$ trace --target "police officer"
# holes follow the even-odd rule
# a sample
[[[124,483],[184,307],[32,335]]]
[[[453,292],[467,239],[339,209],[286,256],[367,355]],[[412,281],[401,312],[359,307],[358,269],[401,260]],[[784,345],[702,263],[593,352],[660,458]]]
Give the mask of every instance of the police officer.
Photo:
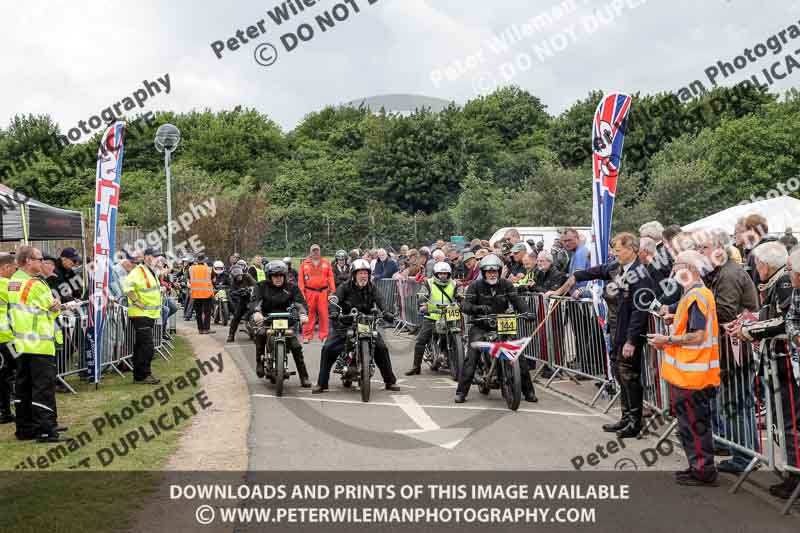
[[[427,292],[431,304],[449,305],[456,300],[456,284],[451,280],[452,270],[449,264],[445,262],[439,262],[434,265],[434,276],[426,280],[421,292]],[[419,312],[426,313],[422,325],[417,335],[414,350],[414,359],[412,368],[405,373],[406,376],[417,375],[421,373],[421,364],[425,349],[432,338],[436,322],[440,317],[440,313],[435,306],[422,303]]]
[[[9,279],[16,270],[14,254],[0,254],[0,424],[13,423],[15,419],[11,412],[11,399],[14,384],[16,368],[12,344],[14,337],[8,319],[8,285]]]
[[[256,286],[257,282],[238,265],[231,268],[231,284],[228,292],[229,300],[232,310],[232,314],[229,332],[226,342],[234,342],[235,338],[235,334],[243,317],[247,314],[251,299],[251,295],[250,288]]]
[[[510,305],[518,313],[529,313],[528,305],[520,298],[513,284],[509,280],[500,279],[500,274],[503,267],[502,261],[495,255],[491,254],[481,260],[480,267],[482,278],[472,283],[468,288],[463,305],[464,313],[470,315],[481,315],[501,313],[506,313]],[[483,323],[476,322],[471,325],[469,332],[469,347],[456,392],[455,402],[460,404],[464,402],[472,384],[480,351],[472,346],[473,342],[479,341],[488,333]],[[527,360],[520,356],[517,360],[520,367],[522,392],[526,401],[531,402],[538,402],[530,375]]]
[[[393,320],[393,315],[387,311],[382,295],[375,285],[371,283],[370,278],[371,271],[369,263],[365,260],[361,259],[352,262],[352,276],[351,281],[336,288],[336,294],[342,315],[340,316],[338,308],[334,308],[329,315],[334,325],[334,333],[328,336],[323,346],[321,356],[320,371],[317,385],[312,390],[312,394],[322,393],[328,389],[328,382],[331,370],[336,360],[343,351],[345,346],[347,329],[351,324],[349,314],[353,308],[365,314],[370,314],[375,306],[383,313],[384,319],[388,321]],[[399,391],[392,368],[389,351],[380,332],[376,339],[374,358],[376,364],[385,382],[386,390]]]
[[[264,283],[259,284],[254,307],[259,310],[253,315],[256,323],[261,323],[266,316],[272,313],[285,313],[290,306],[295,306],[300,313],[300,324],[305,323],[308,319],[305,301],[298,287],[287,282],[288,267],[281,261],[276,260],[268,263],[266,267],[266,278]],[[297,371],[302,387],[307,388],[311,386],[303,355],[303,350],[296,334],[287,339],[289,348],[292,353]],[[259,329],[255,339],[256,347],[256,373],[260,378],[265,376],[263,360],[266,350],[267,338],[263,329]]]
[[[151,364],[154,353],[153,329],[156,321],[161,318],[161,300],[160,285],[155,270],[156,259],[164,254],[153,248],[147,248],[144,253],[144,261],[133,269],[125,279],[124,285],[128,298],[128,315],[134,328],[133,371],[135,384],[158,384],[160,380],[151,375]]]
[[[8,283],[8,303],[10,324],[14,337],[14,348],[18,354],[16,382],[16,437],[20,440],[30,440],[35,439],[39,442],[60,442],[66,440],[59,435],[55,394],[57,369],[55,360],[56,318],[60,312],[60,301],[53,296],[48,286],[37,277],[41,274],[42,252],[36,248],[22,245],[17,252],[17,264],[19,268],[11,277]]]

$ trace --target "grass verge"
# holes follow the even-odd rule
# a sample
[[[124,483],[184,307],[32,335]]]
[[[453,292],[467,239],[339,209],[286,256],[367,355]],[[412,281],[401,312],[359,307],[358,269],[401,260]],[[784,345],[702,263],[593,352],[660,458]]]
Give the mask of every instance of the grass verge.
[[[148,496],[157,490],[160,480],[159,472],[175,450],[182,431],[191,424],[192,412],[184,402],[199,392],[199,385],[192,386],[185,378],[186,374],[197,367],[188,341],[176,336],[171,360],[167,361],[156,355],[153,361],[153,374],[161,379],[161,385],[132,385],[132,373],[127,372],[123,378],[115,374],[105,374],[99,388],[84,383],[70,382],[79,394],[58,394],[59,425],[70,427],[67,433],[78,441],[71,446],[17,441],[14,436],[14,424],[0,426],[0,510],[0,531],[119,531],[128,529],[130,518]],[[171,428],[158,431],[150,423],[160,419]],[[143,427],[150,438],[146,442],[140,431],[137,443],[131,435]],[[156,401],[147,409],[143,400],[147,396]],[[198,414],[202,411],[196,399],[193,404]],[[175,416],[177,407],[187,417]],[[172,385],[172,394],[167,394],[166,384]],[[139,406],[138,410],[131,407],[134,400]],[[121,417],[118,424],[113,415]]]

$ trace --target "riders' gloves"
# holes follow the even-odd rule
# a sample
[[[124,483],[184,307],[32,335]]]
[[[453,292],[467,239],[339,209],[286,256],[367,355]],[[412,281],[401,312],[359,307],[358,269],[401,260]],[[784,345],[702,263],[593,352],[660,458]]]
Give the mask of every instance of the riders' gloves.
[[[304,314],[301,314],[299,318],[302,325],[303,324],[308,322],[308,316]]]

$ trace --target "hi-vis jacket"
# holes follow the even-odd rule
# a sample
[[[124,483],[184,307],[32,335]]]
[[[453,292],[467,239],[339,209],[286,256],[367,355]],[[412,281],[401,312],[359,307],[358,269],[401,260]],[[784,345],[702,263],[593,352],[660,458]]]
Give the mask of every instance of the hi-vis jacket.
[[[682,345],[666,344],[662,364],[662,376],[668,382],[677,387],[692,390],[699,390],[709,387],[718,387],[720,383],[720,371],[718,335],[719,329],[715,302],[711,290],[705,287],[696,287],[689,290],[680,301],[675,314],[673,335],[686,335],[689,318],[689,310],[692,304],[696,304],[698,309],[706,318],[706,325],[700,345]]]
[[[137,307],[129,300],[128,316],[132,317],[146,317],[157,319],[161,318],[161,303],[160,284],[156,278],[145,265],[138,265],[129,273],[124,282],[125,286],[125,293],[134,292],[139,302],[143,303],[143,308]]]
[[[43,281],[38,278],[30,276],[22,270],[18,270],[8,281],[8,304],[10,325],[14,336],[15,349],[17,353],[49,355],[55,355],[55,343],[57,335],[56,320],[60,311],[49,311],[55,301],[50,289]]]
[[[205,299],[213,297],[213,287],[211,277],[211,268],[204,264],[197,264],[191,266],[189,270],[189,284],[191,291],[191,299]]]
[[[429,297],[430,301],[428,308],[429,312],[425,316],[425,318],[436,321],[440,318],[441,314],[437,311],[436,307],[430,304],[449,305],[455,302],[455,297],[456,287],[455,283],[451,281],[444,287],[442,287],[436,283],[435,283],[433,278],[428,278],[427,283],[430,293]]]

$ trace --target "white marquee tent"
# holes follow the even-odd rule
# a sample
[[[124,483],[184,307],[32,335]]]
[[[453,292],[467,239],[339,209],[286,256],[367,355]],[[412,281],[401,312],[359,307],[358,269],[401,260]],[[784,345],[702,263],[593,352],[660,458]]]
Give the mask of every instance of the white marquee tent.
[[[734,206],[684,226],[682,230],[691,230],[701,228],[722,228],[732,234],[737,220],[750,214],[757,213],[765,217],[768,221],[769,233],[774,234],[783,233],[788,226],[796,233],[800,229],[800,200],[787,196],[775,198]]]

